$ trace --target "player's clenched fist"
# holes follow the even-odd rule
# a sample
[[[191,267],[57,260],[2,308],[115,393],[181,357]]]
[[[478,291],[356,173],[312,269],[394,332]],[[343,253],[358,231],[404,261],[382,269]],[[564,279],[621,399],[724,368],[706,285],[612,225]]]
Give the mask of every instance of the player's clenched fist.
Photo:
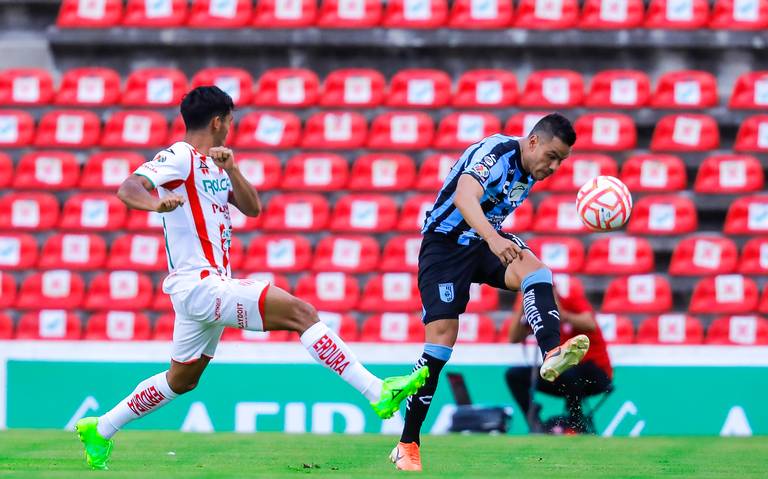
[[[522,256],[522,250],[516,243],[500,235],[496,235],[495,237],[488,241],[489,248],[493,254],[497,256],[504,265],[508,265],[515,259]]]
[[[234,154],[232,150],[226,147],[220,146],[210,148],[208,153],[218,167],[226,171],[230,170],[234,165]]]
[[[158,200],[157,207],[156,205],[155,211],[159,213],[163,213],[173,211],[178,207],[183,205],[185,201],[183,197],[175,194],[171,194]]]

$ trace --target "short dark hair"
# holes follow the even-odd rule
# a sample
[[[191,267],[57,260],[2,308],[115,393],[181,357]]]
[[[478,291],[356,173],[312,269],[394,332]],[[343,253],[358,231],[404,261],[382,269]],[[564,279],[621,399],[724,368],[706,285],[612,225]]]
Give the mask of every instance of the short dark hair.
[[[576,134],[570,121],[565,117],[558,113],[552,113],[545,116],[536,123],[530,134],[535,134],[545,136],[549,139],[553,137],[557,137],[564,143],[569,146],[573,146],[576,140]]]
[[[187,93],[183,98],[180,107],[181,114],[188,130],[195,130],[207,127],[212,118],[218,117],[224,117],[234,110],[234,104],[232,98],[222,90],[216,86],[200,86]]]

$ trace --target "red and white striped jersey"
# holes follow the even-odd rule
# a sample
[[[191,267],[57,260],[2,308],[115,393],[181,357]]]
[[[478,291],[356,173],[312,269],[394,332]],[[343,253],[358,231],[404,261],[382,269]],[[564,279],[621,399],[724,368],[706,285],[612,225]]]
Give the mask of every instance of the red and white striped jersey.
[[[162,219],[170,274],[163,284],[164,293],[171,294],[190,289],[193,284],[190,279],[199,280],[203,269],[222,275],[231,276],[229,257],[232,229],[228,204],[232,189],[231,182],[226,172],[215,165],[212,159],[200,153],[186,142],[178,142],[158,153],[153,160],[142,164],[134,173],[145,177],[153,183],[161,198],[173,193],[181,196],[186,200],[184,205],[161,215]]]

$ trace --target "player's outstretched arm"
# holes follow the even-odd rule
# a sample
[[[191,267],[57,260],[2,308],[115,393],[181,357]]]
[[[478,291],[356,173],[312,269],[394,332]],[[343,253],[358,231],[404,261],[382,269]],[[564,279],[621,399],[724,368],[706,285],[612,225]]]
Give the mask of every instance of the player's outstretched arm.
[[[171,211],[184,204],[184,198],[178,195],[172,194],[160,199],[150,194],[154,187],[149,179],[141,175],[133,174],[126,179],[121,185],[117,194],[118,198],[130,208],[134,209],[159,212],[162,213]]]
[[[234,155],[231,149],[224,147],[213,147],[209,149],[209,156],[213,159],[214,163],[225,171],[229,177],[233,190],[229,197],[229,202],[231,203],[246,216],[256,217],[261,213],[262,207],[258,193],[255,189],[240,172],[234,159]]]

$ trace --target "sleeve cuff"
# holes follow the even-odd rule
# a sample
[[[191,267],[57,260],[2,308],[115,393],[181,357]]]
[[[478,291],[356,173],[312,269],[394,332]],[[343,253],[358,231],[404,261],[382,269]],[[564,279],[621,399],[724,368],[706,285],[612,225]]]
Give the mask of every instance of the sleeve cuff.
[[[144,174],[140,173],[133,173],[136,174],[138,176],[140,176],[146,178],[152,185],[154,189],[157,189],[157,187],[152,179],[148,176]]]

